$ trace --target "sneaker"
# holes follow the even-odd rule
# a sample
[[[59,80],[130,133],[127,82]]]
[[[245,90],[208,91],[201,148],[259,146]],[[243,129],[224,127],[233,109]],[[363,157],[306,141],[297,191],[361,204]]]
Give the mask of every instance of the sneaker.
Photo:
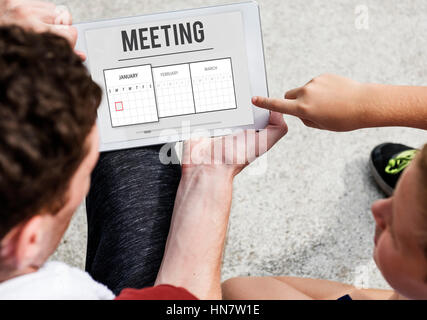
[[[370,157],[369,165],[374,178],[377,183],[387,196],[391,196],[396,186],[398,180],[404,170],[414,158],[418,150],[401,144],[385,143],[380,145],[379,145],[372,150]]]

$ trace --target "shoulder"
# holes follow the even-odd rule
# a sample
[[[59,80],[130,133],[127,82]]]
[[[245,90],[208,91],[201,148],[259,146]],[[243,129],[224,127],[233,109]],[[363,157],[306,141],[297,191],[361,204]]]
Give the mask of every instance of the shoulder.
[[[62,300],[75,299],[93,300],[104,299],[113,299],[114,295],[107,287],[97,282],[87,273],[77,268],[65,264],[61,262],[48,262],[37,271],[16,277],[0,284],[0,299],[16,299],[33,300],[58,299]]]

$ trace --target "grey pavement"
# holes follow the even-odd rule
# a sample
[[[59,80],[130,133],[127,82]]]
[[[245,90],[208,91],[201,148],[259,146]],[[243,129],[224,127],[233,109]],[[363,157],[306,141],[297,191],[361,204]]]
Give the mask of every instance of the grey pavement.
[[[374,221],[369,211],[373,201],[384,196],[377,188],[367,168],[368,154],[374,146],[385,141],[399,142],[418,147],[427,141],[427,134],[420,130],[401,128],[368,129],[347,133],[330,133],[307,128],[297,119],[286,117],[290,132],[267,156],[268,166],[265,174],[258,176],[244,172],[236,178],[230,224],[223,264],[223,279],[244,275],[290,275],[337,280],[362,286],[388,288],[372,259]],[[324,73],[335,73],[360,81],[392,84],[425,85],[427,72],[427,2],[422,0],[397,1],[351,0],[261,0],[260,2],[270,95],[280,98],[287,89],[302,85],[315,76]],[[70,7],[75,22],[142,14],[226,3],[231,1],[172,0],[160,1],[71,0],[54,2]],[[86,242],[86,228],[85,208],[82,204],[73,220],[71,226],[53,258],[83,268]],[[355,25],[357,5],[366,5],[369,10],[369,29],[358,30]]]

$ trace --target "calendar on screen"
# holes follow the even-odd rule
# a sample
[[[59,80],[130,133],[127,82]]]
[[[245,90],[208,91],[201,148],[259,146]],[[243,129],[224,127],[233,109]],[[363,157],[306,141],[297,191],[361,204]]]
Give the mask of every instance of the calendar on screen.
[[[162,118],[181,116],[223,110],[228,110],[237,108],[231,57],[213,60],[201,61],[154,67],[147,65],[129,67],[104,70],[105,80],[112,126],[115,127],[157,122]]]
[[[260,46],[260,34],[255,35],[257,28],[252,29],[246,42],[243,14],[239,7],[250,8],[252,18],[248,19],[254,27],[259,19],[257,5],[247,4],[237,6],[234,10],[229,6],[224,6],[224,12],[217,12],[213,9],[202,9],[185,13],[170,13],[141,16],[83,24],[79,26],[81,36],[80,45],[87,49],[88,66],[93,79],[103,90],[102,100],[98,112],[97,122],[101,139],[101,150],[112,150],[118,148],[157,144],[173,140],[187,140],[188,132],[215,136],[222,135],[229,129],[254,127],[257,120],[260,124],[259,128],[264,128],[269,115],[257,116],[258,111],[253,107],[251,101],[252,95],[251,90],[257,88],[257,82],[261,83],[262,90],[253,90],[261,94],[267,94],[263,66],[262,46]],[[257,58],[253,59],[249,68],[248,55],[258,52]]]

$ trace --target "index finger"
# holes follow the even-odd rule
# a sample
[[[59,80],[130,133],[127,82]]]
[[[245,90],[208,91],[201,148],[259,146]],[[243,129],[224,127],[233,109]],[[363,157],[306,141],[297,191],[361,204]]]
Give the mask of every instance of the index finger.
[[[297,100],[291,99],[280,99],[264,97],[252,97],[252,103],[258,107],[278,112],[295,116],[299,116],[300,114],[298,110],[298,104]]]

